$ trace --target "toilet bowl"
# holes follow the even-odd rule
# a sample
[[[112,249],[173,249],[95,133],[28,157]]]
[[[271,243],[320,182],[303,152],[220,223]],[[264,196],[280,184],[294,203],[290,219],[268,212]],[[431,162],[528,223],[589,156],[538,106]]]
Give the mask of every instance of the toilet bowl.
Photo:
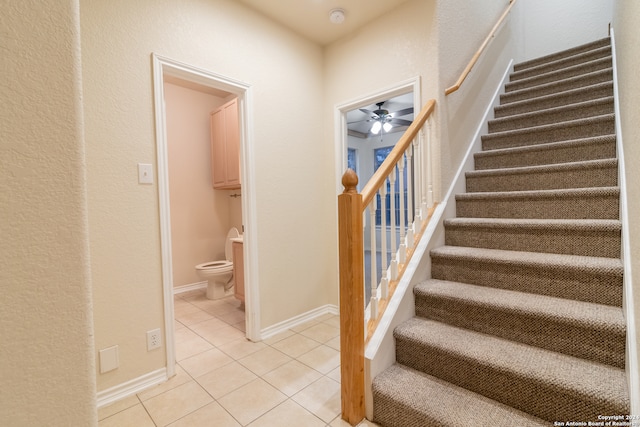
[[[208,299],[219,299],[232,294],[233,290],[233,278],[232,239],[240,237],[238,231],[234,226],[228,231],[225,246],[225,260],[215,261],[208,262],[196,265],[196,274],[202,279],[208,281],[206,295]]]

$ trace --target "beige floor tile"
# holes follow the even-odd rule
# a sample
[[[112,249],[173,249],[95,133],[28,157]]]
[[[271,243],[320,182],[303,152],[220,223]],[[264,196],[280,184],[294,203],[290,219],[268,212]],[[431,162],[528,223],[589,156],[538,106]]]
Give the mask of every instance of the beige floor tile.
[[[303,354],[317,347],[321,344],[316,341],[301,335],[296,334],[275,343],[271,346],[294,358],[298,357]]]
[[[191,381],[152,398],[144,402],[145,407],[155,423],[159,426],[165,426],[212,402],[212,398],[196,381]]]
[[[187,314],[199,311],[201,310],[198,307],[185,300],[181,299],[174,299],[174,312],[176,319]]]
[[[319,323],[317,320],[313,319],[306,322],[291,328],[290,329],[295,332],[298,333],[306,329]]]
[[[191,312],[180,316],[176,316],[177,320],[185,325],[193,325],[214,318],[214,316],[210,314],[203,310],[198,309],[197,311]]]
[[[291,400],[287,400],[250,424],[249,427],[325,427],[327,424]]]
[[[180,365],[176,365],[175,369],[177,374],[175,375],[167,381],[161,384],[157,385],[139,393],[138,392],[138,397],[142,402],[156,396],[181,385],[192,381],[191,377]]]
[[[340,326],[340,317],[336,315],[331,315],[331,317],[321,321],[322,323],[327,324],[334,327],[339,328]]]
[[[245,312],[234,308],[234,309],[220,314],[216,313],[216,317],[217,317],[226,322],[227,324],[232,325],[236,323],[245,321]]]
[[[237,361],[239,362],[257,375],[261,376],[267,373],[292,360],[292,358],[281,352],[271,347],[267,347]]]
[[[234,362],[210,372],[198,378],[197,382],[211,395],[217,400],[227,394],[256,379],[257,377],[254,373],[236,362]]]
[[[341,368],[342,367],[338,366],[327,374],[326,376],[330,378],[339,383],[341,382]]]
[[[281,366],[264,375],[263,379],[284,393],[288,396],[292,396],[321,377],[320,373],[296,360],[293,360]]]
[[[199,377],[218,368],[230,363],[234,360],[218,349],[214,348],[204,352],[183,360],[179,362],[180,366],[190,375],[195,378]]]
[[[242,332],[246,332],[246,323],[244,320],[240,322],[232,325],[234,327],[242,331]]]
[[[340,414],[341,408],[341,395],[340,384],[333,380],[327,377],[323,377],[293,396],[292,399],[309,411],[320,418],[327,423],[331,422]]]
[[[331,427],[351,427],[350,424],[343,420],[342,420],[340,415],[334,419],[329,425]],[[362,420],[357,426],[358,427],[379,427],[379,425],[372,422],[366,419]]]
[[[225,326],[216,329],[212,331],[204,330],[202,331],[198,330],[197,332],[203,336],[206,340],[215,346],[218,347],[236,340],[245,339],[245,333],[237,329],[232,326],[224,324]],[[194,331],[200,324],[194,326]],[[202,323],[208,323],[207,321]]]
[[[324,322],[334,317],[336,317],[336,315],[330,313],[326,313],[324,314],[319,316],[314,319],[315,320],[320,322]]]
[[[190,326],[190,329],[199,335],[206,338],[207,333],[215,331],[221,328],[224,328],[228,326],[226,323],[210,314],[210,319]]]
[[[140,404],[140,401],[136,395],[125,398],[106,406],[102,407],[98,409],[98,419],[101,420],[113,415],[124,410],[134,406]]]
[[[366,419],[363,420],[363,421],[359,423],[357,427],[380,427],[379,425],[373,422]]]
[[[340,365],[340,353],[336,350],[330,347],[322,345],[298,357],[297,360],[325,375]]]
[[[218,403],[213,402],[170,424],[169,427],[240,427],[241,425],[225,410]]]
[[[102,420],[98,424],[99,427],[155,427],[154,423],[145,409],[142,404],[138,404],[129,408],[119,412]]]
[[[291,336],[295,334],[296,333],[290,330],[287,330],[280,332],[268,338],[262,340],[264,341],[261,341],[268,345],[272,345],[279,341],[280,341]]]
[[[261,342],[254,342],[250,341],[244,338],[219,346],[218,348],[222,351],[227,354],[235,360],[245,357],[251,354],[263,349],[267,347],[267,345]]]
[[[338,336],[339,336],[339,328],[322,323],[319,323],[300,332],[300,334],[307,337],[319,342],[324,343]]]
[[[176,320],[174,320],[174,331],[185,328],[185,325]]]
[[[333,348],[338,351],[340,350],[340,336],[338,336],[326,342],[325,345],[327,345]]]
[[[246,425],[258,418],[287,399],[286,396],[260,378],[258,378],[253,381],[219,399],[218,402],[224,408],[237,420],[243,425]]]
[[[203,338],[188,328],[184,328],[176,331],[175,332],[176,361],[180,361],[213,348],[213,345]]]

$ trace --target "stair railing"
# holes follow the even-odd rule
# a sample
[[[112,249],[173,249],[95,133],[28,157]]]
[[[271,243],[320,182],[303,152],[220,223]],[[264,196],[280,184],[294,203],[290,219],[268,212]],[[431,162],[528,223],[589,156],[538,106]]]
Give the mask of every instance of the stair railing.
[[[435,100],[429,100],[360,193],[357,192],[358,176],[349,168],[342,177],[344,192],[338,196],[340,295],[340,325],[342,418],[354,426],[364,418],[364,345],[371,336],[398,283],[433,210],[433,181],[430,148],[430,117],[435,108]],[[367,217],[370,230],[370,248],[366,252],[364,234]],[[368,265],[370,280],[365,283],[365,259]],[[380,251],[380,269],[376,258]],[[380,239],[376,234],[380,224]],[[369,301],[365,301],[365,294],[369,294]]]
[[[501,16],[472,58],[454,85],[445,90],[445,96],[457,91],[465,80],[491,40],[493,39],[501,25],[517,1],[518,0],[510,0],[510,3]]]

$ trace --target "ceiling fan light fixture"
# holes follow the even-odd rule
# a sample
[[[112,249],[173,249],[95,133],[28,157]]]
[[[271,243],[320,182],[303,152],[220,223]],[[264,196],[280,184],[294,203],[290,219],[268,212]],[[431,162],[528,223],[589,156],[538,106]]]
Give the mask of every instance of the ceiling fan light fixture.
[[[392,128],[393,127],[392,124],[388,123],[384,123],[383,128],[385,132],[389,132]]]
[[[335,8],[330,11],[329,18],[330,22],[334,24],[342,24],[345,20],[345,12],[343,9],[339,8]]]
[[[377,135],[380,131],[382,127],[382,125],[379,121],[375,121],[373,125],[372,124],[371,133],[372,133]]]

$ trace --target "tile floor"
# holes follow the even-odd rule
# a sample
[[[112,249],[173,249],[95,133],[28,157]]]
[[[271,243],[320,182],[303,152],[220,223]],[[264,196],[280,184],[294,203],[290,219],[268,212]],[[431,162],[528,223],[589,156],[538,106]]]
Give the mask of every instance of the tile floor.
[[[263,427],[271,426],[284,427],[349,427],[340,417],[339,321],[337,316],[327,314],[258,343],[252,343],[244,338],[244,313],[238,300],[232,297],[214,301],[206,299],[203,289],[175,295],[176,376],[165,383],[110,405],[99,410],[99,427],[153,427],[160,426],[183,427],[233,427],[240,426]],[[365,420],[359,426],[377,426]]]

